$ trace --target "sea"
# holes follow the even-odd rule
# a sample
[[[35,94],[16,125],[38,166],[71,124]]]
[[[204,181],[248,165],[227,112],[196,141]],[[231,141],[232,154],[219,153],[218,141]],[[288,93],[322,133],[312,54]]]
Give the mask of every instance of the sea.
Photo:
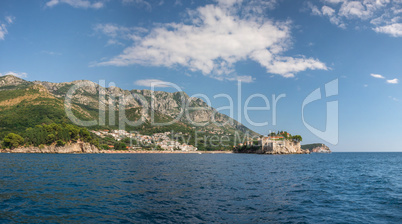
[[[0,223],[366,223],[402,223],[402,153],[387,153],[341,153],[298,155],[215,154],[0,154]]]

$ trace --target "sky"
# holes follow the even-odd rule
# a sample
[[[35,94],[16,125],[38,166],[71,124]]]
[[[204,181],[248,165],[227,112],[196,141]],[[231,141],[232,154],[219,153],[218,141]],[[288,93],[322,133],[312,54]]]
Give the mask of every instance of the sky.
[[[150,89],[151,82],[160,81],[156,90],[172,92],[181,90],[192,96],[200,97],[221,112],[231,116],[256,132],[266,135],[271,131],[285,130],[303,136],[303,144],[318,142],[326,143],[333,151],[402,151],[399,141],[402,136],[402,91],[400,82],[402,73],[402,0],[365,0],[361,1],[341,0],[300,1],[286,0],[211,0],[207,1],[159,0],[1,0],[0,5],[0,75],[12,74],[31,81],[67,82],[77,80],[105,81],[107,85],[112,82],[122,89]]]

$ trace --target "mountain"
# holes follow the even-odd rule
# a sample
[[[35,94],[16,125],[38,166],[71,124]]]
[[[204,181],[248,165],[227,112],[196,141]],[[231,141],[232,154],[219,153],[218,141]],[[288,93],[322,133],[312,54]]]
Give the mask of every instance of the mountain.
[[[188,133],[199,132],[205,134],[217,134],[234,136],[236,132],[243,136],[247,131],[251,135],[259,135],[228,116],[220,113],[215,109],[207,105],[202,99],[189,97],[186,93],[182,92],[169,93],[169,92],[145,90],[124,90],[117,87],[105,88],[91,81],[83,80],[61,83],[54,83],[43,81],[30,82],[10,75],[0,77],[0,137],[11,131],[23,131],[27,128],[38,124],[55,122],[60,123],[72,123],[65,112],[64,103],[69,90],[75,86],[82,86],[76,90],[71,98],[71,108],[74,115],[78,118],[85,121],[98,120],[100,113],[105,115],[105,124],[90,126],[89,129],[99,129],[103,128],[118,129],[118,125],[124,114],[131,121],[137,121],[141,119],[142,124],[137,126],[126,125],[126,131],[138,131],[145,134],[169,131]],[[164,126],[153,125],[152,121],[159,123],[172,123]],[[204,122],[208,122],[205,126],[196,125]],[[196,111],[197,107],[202,109]]]

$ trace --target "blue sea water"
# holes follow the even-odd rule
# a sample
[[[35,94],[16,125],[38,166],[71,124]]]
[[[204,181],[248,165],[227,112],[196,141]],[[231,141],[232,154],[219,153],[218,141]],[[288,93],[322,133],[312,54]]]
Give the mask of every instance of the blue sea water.
[[[77,154],[63,155],[59,154],[0,154],[0,223],[170,223],[334,223],[402,223],[402,153],[333,153],[328,154],[293,155],[213,154]]]

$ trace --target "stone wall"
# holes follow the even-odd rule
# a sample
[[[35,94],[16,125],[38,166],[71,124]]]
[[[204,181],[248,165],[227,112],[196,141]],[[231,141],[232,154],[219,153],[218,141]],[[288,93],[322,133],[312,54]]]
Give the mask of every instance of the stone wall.
[[[289,140],[278,141],[272,140],[266,140],[268,141],[263,141],[261,142],[262,146],[262,153],[267,154],[308,154],[309,152],[310,151],[306,150],[301,149],[301,147],[300,142],[296,142]]]

